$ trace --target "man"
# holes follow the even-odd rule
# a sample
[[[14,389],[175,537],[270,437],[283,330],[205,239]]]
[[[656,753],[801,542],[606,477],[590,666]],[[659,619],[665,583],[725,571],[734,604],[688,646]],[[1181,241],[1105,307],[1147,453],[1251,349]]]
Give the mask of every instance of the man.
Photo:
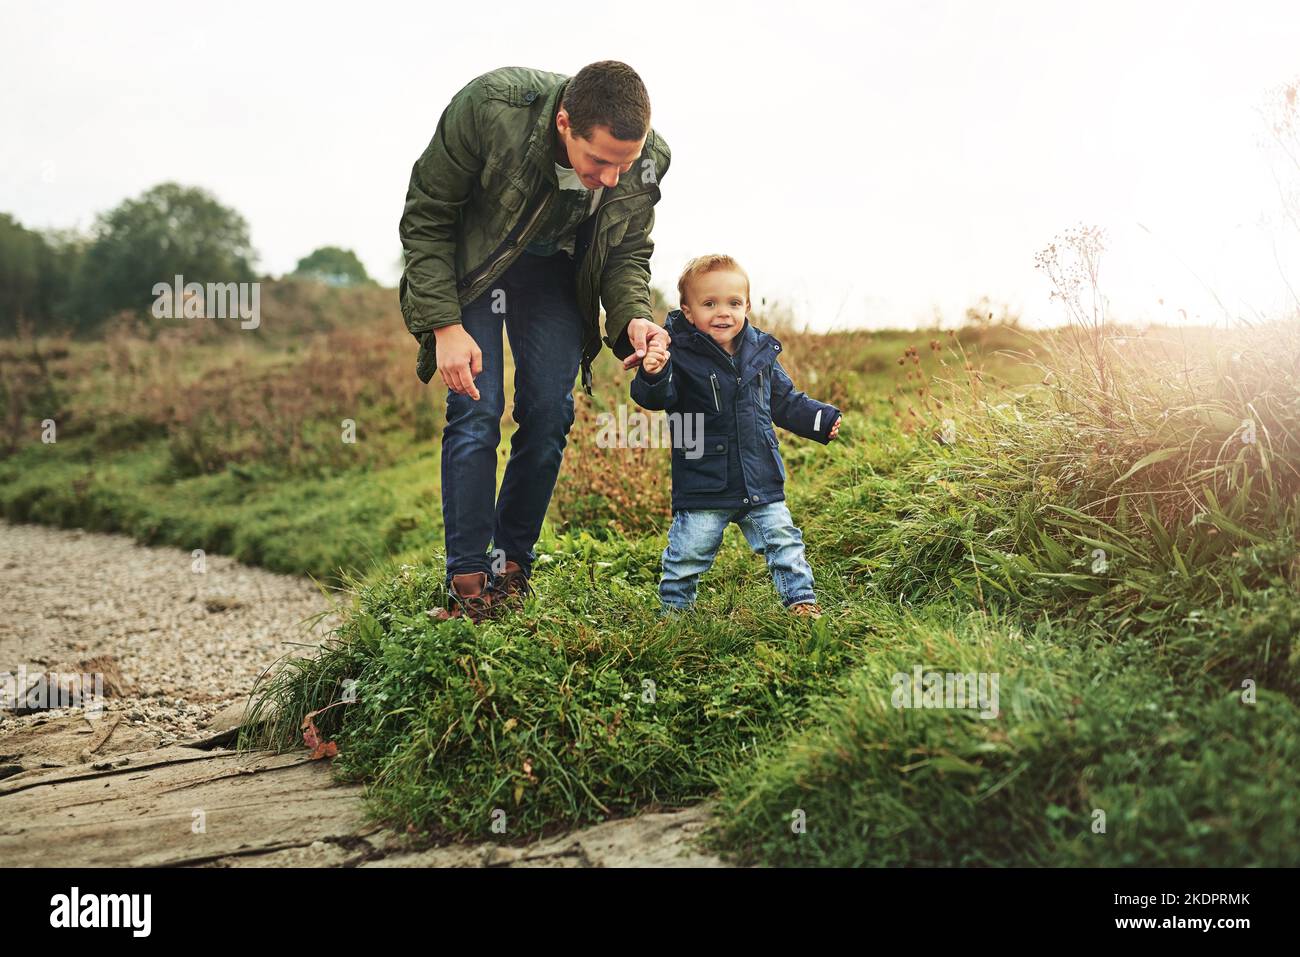
[[[640,77],[625,63],[601,60],[571,76],[511,66],[478,76],[456,94],[440,118],[433,139],[414,166],[399,230],[406,256],[399,292],[406,327],[420,342],[416,374],[427,384],[436,370],[447,387],[447,423],[442,436],[442,486],[449,607],[435,613],[440,619],[465,615],[477,621],[519,601],[528,589],[536,541],[556,482],[574,413],[573,386],[580,369],[585,390],[591,395],[591,363],[601,349],[600,304],[606,312],[604,341],[628,370],[638,365],[652,341],[669,337],[652,319],[648,271],[658,184],[670,164],[670,148],[650,126],[650,101]],[[504,403],[503,324],[516,365],[513,417],[518,425],[499,494],[494,501],[497,454]]]

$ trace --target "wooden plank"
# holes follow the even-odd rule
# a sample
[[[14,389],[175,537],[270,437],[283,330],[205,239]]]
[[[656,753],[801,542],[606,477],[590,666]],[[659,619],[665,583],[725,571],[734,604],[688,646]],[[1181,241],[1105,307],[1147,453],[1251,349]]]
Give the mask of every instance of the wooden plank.
[[[100,778],[125,771],[138,771],[156,766],[188,761],[201,761],[211,757],[213,753],[178,745],[173,745],[115,755],[102,756],[91,762],[30,769],[0,780],[0,797],[56,782]]]
[[[0,794],[20,786],[17,782],[28,781],[56,768],[70,768],[83,774],[115,756],[156,749],[160,734],[127,723],[118,715],[109,715],[93,720],[75,715],[55,718],[37,725],[0,735],[0,754],[6,764],[13,763],[20,771],[0,778]]]
[[[303,752],[278,755],[266,753],[205,752],[182,748],[165,748],[152,752],[189,752],[180,759],[125,766],[96,776],[55,776],[0,797],[0,858],[10,866],[177,866],[342,838],[373,830],[362,818],[362,786],[334,783],[328,761],[309,761]]]

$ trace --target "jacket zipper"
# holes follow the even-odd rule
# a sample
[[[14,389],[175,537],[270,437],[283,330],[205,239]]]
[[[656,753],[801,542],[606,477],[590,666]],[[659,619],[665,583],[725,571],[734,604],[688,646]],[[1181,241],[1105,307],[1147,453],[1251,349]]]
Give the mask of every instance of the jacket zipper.
[[[695,330],[695,334],[705,341],[734,368],[734,359],[727,353],[709,336],[705,333]]]
[[[654,190],[645,190],[629,194],[622,197],[612,198],[601,203],[593,214],[596,218],[592,228],[591,240],[582,257],[585,265],[586,253],[590,251],[590,246],[594,244],[599,231],[599,219],[602,212],[615,203],[650,194]]]
[[[644,190],[621,197],[602,201],[593,214],[596,218],[592,226],[591,239],[587,247],[583,252],[582,260],[585,266],[586,256],[590,251],[590,246],[594,244],[599,231],[599,219],[604,210],[615,203],[640,196],[650,194],[654,190]],[[591,395],[590,380],[590,364],[587,358],[588,352],[588,345],[593,342],[593,337],[589,335],[584,335],[582,358],[583,388]],[[599,314],[596,320],[596,352],[592,359],[599,354]]]
[[[711,337],[697,330],[697,334],[703,338],[721,355],[726,359],[733,371],[740,373],[736,367],[734,357],[725,352]],[[720,412],[720,404],[718,399],[717,372],[710,372],[716,409]],[[738,454],[738,459],[741,465],[742,481],[746,495],[745,499],[747,504],[749,499],[748,488],[748,483],[744,475],[744,458]],[[734,423],[738,439],[740,433],[738,404],[733,410]],[[742,382],[742,377],[737,373],[736,380],[738,387]]]
[[[461,289],[471,288],[495,268],[509,255],[511,250],[521,245],[526,245],[525,240],[532,228],[536,225],[556,194],[553,192],[546,196],[533,216],[520,231],[517,226],[482,264],[464,277],[459,284]]]
[[[485,261],[467,274],[459,283],[459,288],[466,289],[471,287],[482,278],[483,274],[492,270],[508,253],[509,249],[522,245],[527,234],[537,222],[556,194],[552,192],[545,199],[533,217],[523,229],[522,236],[509,235]],[[601,203],[596,210],[597,221],[593,226],[592,240],[593,244],[599,228],[599,215],[606,208],[615,203],[651,193],[654,190],[643,190]]]
[[[652,193],[654,190],[644,190],[628,194],[624,196],[602,201],[593,214],[596,218],[592,228],[591,241],[585,250],[582,257],[585,265],[586,253],[590,251],[590,246],[594,244],[600,226],[599,219],[604,210],[616,203]]]
[[[532,218],[521,231],[516,227],[483,263],[465,275],[458,284],[458,288],[462,290],[471,288],[487,274],[491,272],[510,254],[510,250],[520,245],[526,245],[526,238],[550,204],[556,194],[553,190],[544,200]],[[650,193],[654,190],[644,190],[601,203],[594,214],[597,218],[592,231],[592,243],[594,243],[599,227],[599,216],[603,210],[614,203]],[[583,345],[584,356],[591,338],[585,337]],[[589,388],[585,382],[583,388]]]

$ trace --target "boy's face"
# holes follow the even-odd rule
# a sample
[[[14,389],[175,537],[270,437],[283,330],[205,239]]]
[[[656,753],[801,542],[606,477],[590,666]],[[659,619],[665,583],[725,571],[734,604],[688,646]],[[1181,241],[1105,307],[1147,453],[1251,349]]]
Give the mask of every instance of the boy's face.
[[[747,285],[744,275],[732,270],[715,270],[696,277],[688,286],[686,300],[681,304],[683,313],[696,329],[708,335],[729,353],[734,352],[733,341],[743,327],[748,310]]]

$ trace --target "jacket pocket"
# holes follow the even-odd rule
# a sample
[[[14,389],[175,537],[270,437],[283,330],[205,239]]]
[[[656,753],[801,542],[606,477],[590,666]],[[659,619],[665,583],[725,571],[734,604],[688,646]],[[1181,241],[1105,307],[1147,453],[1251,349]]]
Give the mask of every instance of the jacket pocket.
[[[525,198],[524,193],[512,184],[507,184],[505,188],[499,193],[501,205],[513,213],[518,210],[524,203]]]
[[[767,443],[774,458],[783,483],[786,479],[787,475],[783,460],[779,452],[779,441],[774,431],[765,432],[767,439]]]
[[[628,228],[628,222],[626,219],[609,227],[605,231],[606,243],[608,248],[612,250],[622,243],[626,235]]]
[[[512,212],[517,212],[527,199],[527,192],[506,163],[498,163],[489,157],[485,162],[479,177],[485,208],[488,213],[504,208]]]
[[[720,492],[726,489],[728,482],[728,438],[707,437],[703,444],[702,454],[697,458],[688,457],[689,448],[673,448],[673,482],[678,491],[689,494],[698,493]]]

